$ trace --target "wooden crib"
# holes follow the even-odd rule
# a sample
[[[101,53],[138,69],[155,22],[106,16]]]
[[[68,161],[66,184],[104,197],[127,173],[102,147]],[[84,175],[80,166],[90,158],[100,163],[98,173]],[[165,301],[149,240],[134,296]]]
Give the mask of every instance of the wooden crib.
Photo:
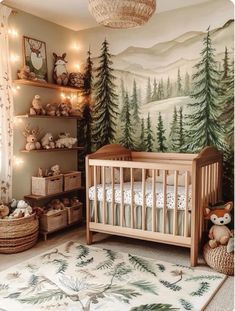
[[[128,150],[117,144],[111,144],[103,147],[93,154],[86,156],[86,162],[87,238],[87,243],[92,244],[92,232],[98,232],[181,246],[190,248],[192,266],[197,265],[199,245],[204,226],[203,213],[203,207],[210,203],[214,204],[221,199],[222,159],[222,154],[213,147],[207,147],[198,154],[135,152]],[[137,183],[135,179],[140,171],[141,177]],[[125,179],[129,173],[129,179],[126,184]],[[172,184],[167,183],[169,179],[173,180]],[[184,201],[183,208],[180,200]],[[179,221],[181,225],[179,234]],[[120,198],[115,198],[118,193]]]

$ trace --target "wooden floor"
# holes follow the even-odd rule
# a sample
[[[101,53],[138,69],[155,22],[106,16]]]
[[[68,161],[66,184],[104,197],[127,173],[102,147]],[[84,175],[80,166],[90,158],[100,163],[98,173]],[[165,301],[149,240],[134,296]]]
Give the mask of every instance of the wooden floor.
[[[117,251],[127,252],[139,255],[140,254],[146,257],[185,265],[189,265],[189,250],[184,248],[144,241],[114,236],[109,236],[101,234],[95,234],[93,246],[104,248],[108,248]],[[85,230],[84,226],[79,228],[72,228],[50,235],[47,241],[40,240],[32,249],[21,253],[9,255],[0,254],[0,272],[14,265],[38,255],[48,250],[71,240],[85,245]],[[229,277],[210,303],[206,309],[206,311],[234,311],[234,290],[233,277]],[[200,259],[200,263],[197,269],[210,270],[204,263],[202,259]]]

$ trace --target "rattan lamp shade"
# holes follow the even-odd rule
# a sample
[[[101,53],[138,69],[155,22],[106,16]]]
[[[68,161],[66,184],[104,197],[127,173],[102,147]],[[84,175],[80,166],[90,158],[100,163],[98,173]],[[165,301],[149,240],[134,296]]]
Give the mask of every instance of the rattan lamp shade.
[[[140,26],[146,23],[154,13],[156,9],[156,0],[89,0],[89,9],[91,13],[99,24],[112,28],[130,28]]]

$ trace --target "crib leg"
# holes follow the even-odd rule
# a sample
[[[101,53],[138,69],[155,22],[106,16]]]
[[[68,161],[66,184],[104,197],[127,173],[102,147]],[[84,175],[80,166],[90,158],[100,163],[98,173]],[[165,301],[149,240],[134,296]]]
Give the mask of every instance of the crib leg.
[[[197,266],[198,262],[198,246],[196,245],[192,245],[190,251],[190,262],[192,267],[193,267]]]
[[[87,245],[91,245],[92,243],[92,231],[88,230],[90,229],[88,227],[87,230],[86,235]]]

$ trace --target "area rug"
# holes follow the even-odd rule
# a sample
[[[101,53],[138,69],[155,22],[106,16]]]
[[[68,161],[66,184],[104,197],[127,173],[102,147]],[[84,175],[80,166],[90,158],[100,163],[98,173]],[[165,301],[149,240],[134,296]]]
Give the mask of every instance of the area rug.
[[[225,279],[224,275],[200,270],[187,267],[149,259],[135,255],[81,245],[74,242],[69,242],[0,273],[0,311],[36,311],[40,310],[63,311],[92,311],[96,310],[105,311],[135,311],[202,310]]]

